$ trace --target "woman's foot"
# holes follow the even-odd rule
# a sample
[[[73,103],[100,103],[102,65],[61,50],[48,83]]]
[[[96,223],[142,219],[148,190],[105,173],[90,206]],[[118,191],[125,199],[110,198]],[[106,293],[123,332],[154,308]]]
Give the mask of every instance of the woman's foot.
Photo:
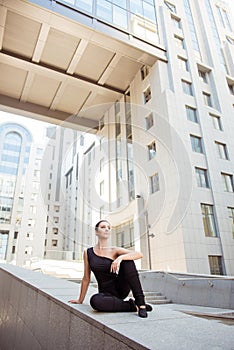
[[[142,305],[136,308],[138,308],[138,316],[142,318],[146,318],[148,317],[146,305]]]

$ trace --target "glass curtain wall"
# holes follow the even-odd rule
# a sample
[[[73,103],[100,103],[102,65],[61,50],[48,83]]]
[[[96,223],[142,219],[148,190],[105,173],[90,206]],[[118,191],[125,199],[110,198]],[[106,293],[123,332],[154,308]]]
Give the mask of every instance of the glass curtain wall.
[[[121,30],[127,32],[144,40],[151,41],[155,43],[159,42],[156,11],[154,0],[60,0],[56,2],[63,3],[79,11],[104,22],[108,23]]]

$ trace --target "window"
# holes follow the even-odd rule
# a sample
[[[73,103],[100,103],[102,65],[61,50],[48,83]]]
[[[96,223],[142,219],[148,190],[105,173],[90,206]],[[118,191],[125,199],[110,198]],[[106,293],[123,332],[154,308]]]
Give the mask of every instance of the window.
[[[212,122],[215,129],[223,131],[221,130],[223,130],[222,127],[221,121],[221,117],[216,115],[210,114],[211,119],[212,117]]]
[[[149,160],[154,159],[152,158],[156,158],[156,144],[154,140],[149,146],[148,144],[148,154]]]
[[[57,247],[58,241],[58,240],[53,239],[52,241],[52,245],[53,247]]]
[[[228,213],[230,225],[231,227],[232,237],[234,240],[234,208],[232,207],[228,207]]]
[[[228,159],[228,154],[226,144],[225,144],[215,141],[216,146],[217,150],[218,156],[220,159],[228,160],[229,158]]]
[[[104,194],[104,182],[103,180],[100,184],[100,196],[103,196]]]
[[[53,217],[53,222],[55,223],[59,223],[59,217]]]
[[[144,98],[144,103],[146,104],[151,98],[151,88],[149,87],[143,92]]]
[[[198,123],[197,114],[196,108],[191,107],[186,105],[185,108],[186,106],[186,115],[188,120],[194,122],[194,123]]]
[[[54,205],[54,210],[55,212],[59,212],[60,208],[58,205]]]
[[[153,113],[151,113],[145,118],[146,124],[146,130],[149,130],[153,125],[154,124]]]
[[[27,255],[32,255],[32,247],[30,246],[26,246],[25,249],[24,254]]]
[[[33,233],[31,232],[27,232],[26,237],[27,240],[33,240]]]
[[[217,11],[220,22],[223,27],[224,28],[225,28],[230,31],[232,31],[232,30],[228,16],[226,9],[223,8],[219,6],[217,6]]]
[[[221,275],[225,274],[223,272],[222,261],[222,257],[220,256],[210,256],[212,255],[208,256],[210,269],[210,273],[213,275]]]
[[[185,58],[181,58],[183,57],[178,56],[178,62],[179,68],[185,71],[189,71],[188,66],[188,60]]]
[[[174,37],[175,39],[175,43],[178,48],[184,49],[185,48],[184,45],[184,39],[180,37],[175,35]]]
[[[195,168],[197,183],[198,187],[209,188],[209,183],[208,178],[207,169],[204,169],[196,167]]]
[[[225,192],[233,192],[234,189],[233,184],[233,176],[229,174],[221,173],[223,183],[223,187]]]
[[[143,66],[141,69],[141,79],[144,80],[149,73],[149,67],[147,66]]]
[[[176,13],[176,9],[175,5],[172,4],[167,1],[164,1],[164,2],[167,7],[171,12]]]
[[[38,190],[40,186],[40,183],[38,182],[33,181],[32,186],[34,190]]]
[[[192,135],[190,135],[191,144],[192,148],[193,151],[199,153],[203,153],[203,150],[202,141],[201,137],[196,136]]]
[[[159,177],[158,173],[155,174],[150,177],[150,191],[151,193],[155,193],[155,192],[159,191],[160,187],[159,189]]]
[[[30,206],[29,210],[30,214],[36,214],[36,208],[37,210],[36,206]]]
[[[203,92],[203,97],[205,105],[206,105],[210,107],[212,107],[211,95],[209,93]]]
[[[198,74],[200,79],[203,83],[207,83],[208,82],[207,79],[207,72],[200,70],[198,70]]]
[[[58,228],[53,228],[53,234],[57,235],[58,233]]]
[[[104,159],[103,157],[100,161],[100,172],[102,172],[104,168]]]
[[[38,193],[32,193],[31,195],[31,199],[32,201],[36,201],[38,198]]]
[[[15,231],[14,234],[14,239],[17,239],[18,237],[18,231]]]
[[[40,177],[40,170],[34,170],[34,174],[32,174],[36,177]]]
[[[184,92],[186,94],[193,96],[192,85],[193,84],[184,80],[182,80],[183,93]]]
[[[15,254],[15,248],[17,247],[13,246],[12,247],[12,254]]]
[[[231,95],[234,95],[234,85],[232,84],[228,84],[229,91]]]
[[[92,13],[92,0],[78,0],[80,1],[76,1],[76,7],[78,7],[80,9],[85,11],[86,12]],[[73,0],[72,3],[74,2]]]
[[[104,206],[101,206],[99,210],[99,216],[100,220],[103,218],[104,214]]]
[[[172,16],[171,15],[172,22],[175,28],[180,29],[181,29],[181,20],[176,17]]]
[[[43,154],[43,149],[39,148],[37,148],[36,151],[36,156],[38,156],[38,158],[41,158]]]
[[[28,219],[28,226],[34,227],[35,225],[35,219],[30,219],[32,218]]]
[[[234,45],[234,39],[228,36],[226,36],[227,41],[232,45]]]
[[[217,237],[217,231],[214,214],[213,207],[213,205],[203,204],[201,204],[201,210],[202,214],[203,224],[205,235],[207,237]]]

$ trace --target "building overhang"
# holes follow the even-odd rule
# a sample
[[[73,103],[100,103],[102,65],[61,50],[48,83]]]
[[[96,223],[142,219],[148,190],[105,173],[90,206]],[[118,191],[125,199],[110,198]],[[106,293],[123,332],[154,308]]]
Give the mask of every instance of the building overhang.
[[[28,1],[22,0],[0,0],[0,106],[2,110],[58,124],[70,119],[81,129],[86,128],[97,129],[99,121],[108,106],[121,98],[126,92],[133,78],[143,65],[151,66],[158,60],[166,61],[166,51],[158,45],[153,45],[133,37],[105,23],[67,7],[55,1],[43,0]]]

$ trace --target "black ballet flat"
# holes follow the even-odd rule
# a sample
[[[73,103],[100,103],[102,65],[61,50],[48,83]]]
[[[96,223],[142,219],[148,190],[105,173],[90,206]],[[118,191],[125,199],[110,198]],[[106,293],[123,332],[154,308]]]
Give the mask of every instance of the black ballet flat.
[[[151,312],[153,309],[151,305],[147,304],[145,304],[147,312]]]
[[[147,312],[147,308],[145,306],[144,308],[138,307],[138,316],[142,318],[147,318],[148,316]]]

